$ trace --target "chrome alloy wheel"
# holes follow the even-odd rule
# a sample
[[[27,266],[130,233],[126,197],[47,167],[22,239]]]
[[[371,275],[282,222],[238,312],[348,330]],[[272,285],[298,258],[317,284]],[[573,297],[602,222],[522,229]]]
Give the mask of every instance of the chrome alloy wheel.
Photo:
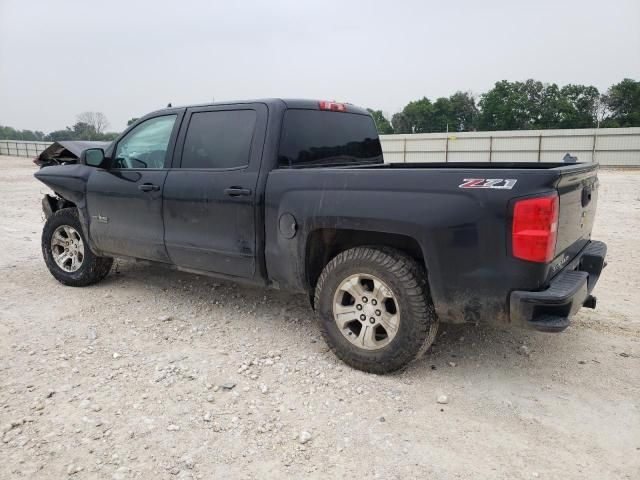
[[[396,297],[390,288],[381,280],[373,275],[363,274],[356,274],[350,276],[341,282],[334,295],[333,314],[334,319],[339,329],[346,339],[356,346],[366,350],[377,350],[383,348],[391,342],[397,333],[400,323],[400,311]]]
[[[66,272],[75,272],[81,267],[84,259],[84,246],[82,238],[76,229],[68,225],[60,225],[54,232],[51,239],[51,250],[52,256],[57,266]]]

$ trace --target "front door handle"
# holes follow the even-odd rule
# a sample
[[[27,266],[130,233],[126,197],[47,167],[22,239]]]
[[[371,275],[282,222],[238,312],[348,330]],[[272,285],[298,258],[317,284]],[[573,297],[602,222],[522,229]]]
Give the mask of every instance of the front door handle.
[[[224,193],[229,196],[233,197],[244,196],[250,196],[252,192],[251,189],[244,188],[240,187],[229,187],[224,190]]]
[[[160,186],[149,183],[145,183],[138,186],[138,189],[144,192],[156,191],[160,190]]]

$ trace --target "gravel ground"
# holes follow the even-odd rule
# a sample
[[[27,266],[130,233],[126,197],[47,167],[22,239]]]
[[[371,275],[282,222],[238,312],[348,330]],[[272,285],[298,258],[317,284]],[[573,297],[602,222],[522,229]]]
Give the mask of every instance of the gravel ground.
[[[61,286],[49,275],[40,254],[41,198],[47,189],[33,178],[30,160],[0,156],[0,239],[0,451],[0,478],[146,479],[227,478],[413,478],[596,479],[637,478],[640,471],[640,312],[639,298],[640,171],[602,171],[599,213],[593,237],[609,243],[608,265],[595,292],[601,301],[597,310],[583,310],[563,334],[546,334],[498,327],[450,326],[442,329],[435,346],[425,357],[400,373],[380,377],[347,368],[325,348],[305,297],[278,291],[269,291],[129,262],[119,262],[116,270],[100,285],[79,289]]]

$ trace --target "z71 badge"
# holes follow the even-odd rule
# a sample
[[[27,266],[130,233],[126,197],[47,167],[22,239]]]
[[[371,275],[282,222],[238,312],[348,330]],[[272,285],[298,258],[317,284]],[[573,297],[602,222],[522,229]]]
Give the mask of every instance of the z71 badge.
[[[464,179],[464,183],[460,184],[458,188],[467,188],[490,189],[512,189],[518,180],[515,179]]]

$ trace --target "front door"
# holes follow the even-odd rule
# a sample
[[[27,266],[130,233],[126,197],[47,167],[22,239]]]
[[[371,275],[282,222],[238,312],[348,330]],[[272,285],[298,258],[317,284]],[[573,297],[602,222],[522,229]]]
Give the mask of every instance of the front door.
[[[167,114],[151,118],[140,123],[119,140],[112,152],[109,169],[98,169],[91,174],[87,186],[87,207],[90,218],[90,235],[97,248],[106,253],[166,262],[169,261],[163,241],[162,197],[163,187],[167,174],[166,163],[171,154],[178,126],[178,114]]]
[[[238,105],[195,108],[187,110],[177,144],[173,167],[166,177],[164,192],[164,205],[165,245],[171,261],[178,266],[246,278],[253,278],[256,264],[256,236],[255,227],[256,190],[266,124],[267,108],[262,104]]]

